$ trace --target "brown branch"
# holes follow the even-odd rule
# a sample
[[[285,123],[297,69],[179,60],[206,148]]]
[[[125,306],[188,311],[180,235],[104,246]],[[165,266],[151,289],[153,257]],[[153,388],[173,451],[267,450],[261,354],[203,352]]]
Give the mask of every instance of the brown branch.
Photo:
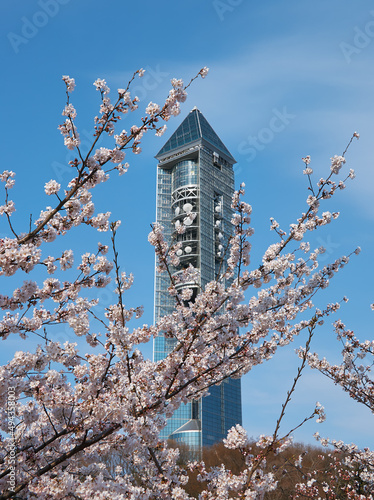
[[[56,459],[51,462],[33,474],[33,478],[39,477],[46,473],[50,471],[58,465],[64,462],[78,453],[104,439],[120,428],[120,424],[116,424],[92,438],[88,440],[84,439],[82,443],[76,446],[69,451],[62,454]],[[32,477],[31,479],[20,484],[12,491],[8,491],[0,496],[0,500],[4,500],[15,497],[19,492],[26,488],[28,484],[32,481]]]

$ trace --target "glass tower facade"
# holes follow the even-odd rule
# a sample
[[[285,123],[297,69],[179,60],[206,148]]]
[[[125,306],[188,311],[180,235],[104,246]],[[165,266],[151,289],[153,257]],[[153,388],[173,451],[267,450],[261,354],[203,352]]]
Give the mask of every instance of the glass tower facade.
[[[204,287],[209,281],[213,280],[224,264],[222,260],[223,251],[231,233],[231,201],[234,189],[233,165],[237,163],[200,111],[195,107],[177,129],[155,157],[159,162],[157,172],[157,221],[163,225],[167,242],[173,240],[183,243],[178,253],[182,268],[191,264],[200,271],[200,286]],[[210,388],[210,394],[198,401],[193,401],[183,405],[170,418],[160,437],[187,444],[192,450],[200,451],[202,446],[210,446],[226,437],[228,430],[234,425],[241,424],[241,392],[240,379],[227,379],[218,386]],[[174,299],[168,294],[169,279],[166,273],[159,273],[156,269],[155,284],[155,321],[165,315],[172,313],[175,305]],[[154,339],[154,361],[160,361],[173,349],[174,341],[161,335]],[[176,227],[185,219],[186,231],[182,234],[177,234]],[[187,217],[190,212],[197,214],[194,219]]]

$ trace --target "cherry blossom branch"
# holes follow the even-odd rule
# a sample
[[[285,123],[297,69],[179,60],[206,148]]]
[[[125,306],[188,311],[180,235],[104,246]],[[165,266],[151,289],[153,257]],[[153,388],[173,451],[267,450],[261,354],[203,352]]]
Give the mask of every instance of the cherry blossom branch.
[[[86,440],[80,444],[74,447],[69,451],[62,454],[57,458],[47,465],[43,467],[36,471],[33,475],[34,478],[40,477],[53,469],[58,465],[66,461],[71,458],[75,455],[98,442],[103,440],[121,427],[119,425],[115,425],[98,434],[94,437]],[[26,488],[30,481],[25,481],[17,486],[13,491],[9,491],[1,495],[0,496],[0,500],[5,500],[9,498],[13,498],[19,493]]]

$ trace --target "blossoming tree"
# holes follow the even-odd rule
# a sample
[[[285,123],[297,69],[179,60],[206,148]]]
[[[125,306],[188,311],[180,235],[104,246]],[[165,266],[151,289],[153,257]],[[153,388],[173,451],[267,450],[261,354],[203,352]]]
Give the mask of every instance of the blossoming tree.
[[[184,500],[191,498],[185,489],[189,470],[198,471],[200,480],[207,486],[200,495],[201,499],[260,498],[277,488],[277,478],[263,467],[269,452],[281,453],[291,441],[291,432],[284,436],[279,433],[280,424],[301,373],[307,364],[328,376],[359,402],[373,409],[373,383],[370,377],[370,366],[358,364],[358,360],[373,356],[374,342],[360,342],[339,320],[335,324],[337,336],[345,341],[342,365],[334,366],[310,351],[310,341],[319,323],[338,308],[338,304],[329,304],[322,311],[313,307],[313,298],[348,261],[349,255],[319,268],[318,260],[323,248],[312,250],[304,240],[307,233],[332,222],[339,213],[321,212],[323,202],[334,195],[354,173],[351,169],[340,182],[334,180],[341,172],[345,162],[344,154],[333,158],[328,176],[313,186],[309,156],[303,159],[310,186],[306,211],[284,232],[273,218],[270,223],[277,240],[265,251],[260,267],[249,269],[251,207],[243,201],[244,185],[233,196],[232,236],[226,251],[227,265],[222,267],[221,274],[192,300],[188,283],[199,281],[197,271],[190,266],[176,277],[170,269],[178,263],[177,244],[168,246],[161,226],[154,224],[148,239],[156,251],[159,269],[170,276],[170,294],[175,298],[175,311],[154,325],[131,329],[128,324],[132,317],[141,317],[141,308],[126,309],[123,298],[133,279],[121,271],[116,239],[118,224],[110,219],[110,212],[96,213],[93,199],[94,188],[116,174],[123,175],[129,166],[124,161],[127,152],[140,153],[143,134],[152,131],[161,136],[170,117],[178,114],[188,87],[199,75],[204,78],[208,70],[204,67],[188,85],[177,79],[171,80],[172,88],[163,106],[151,102],[139,122],[127,130],[117,130],[123,116],[138,109],[138,99],[130,93],[131,82],[143,74],[143,69],[135,72],[127,87],[119,90],[114,100],[110,99],[106,81],[98,79],[94,84],[101,96],[100,113],[95,119],[95,132],[88,153],[83,155],[75,122],[77,112],[70,100],[76,82],[65,75],[67,102],[63,112],[66,121],[59,127],[66,147],[77,154],[71,163],[72,179],[64,188],[55,179],[45,184],[45,191],[55,202],[40,213],[34,227],[19,234],[11,223],[15,205],[8,195],[15,182],[13,171],[6,170],[0,175],[5,187],[5,201],[0,210],[14,236],[0,239],[0,276],[19,276],[18,286],[9,294],[0,295],[0,305],[4,313],[0,326],[0,335],[4,341],[12,335],[36,341],[34,351],[19,350],[8,363],[0,368],[1,426],[0,474],[1,498],[76,499],[169,499]],[[228,377],[239,377],[274,355],[278,349],[290,343],[302,331],[308,332],[305,347],[299,350],[300,368],[291,386],[272,436],[260,436],[254,456],[244,429],[238,426],[230,431],[225,442],[226,447],[241,450],[246,468],[236,476],[223,466],[209,469],[201,462],[190,463],[188,470],[177,465],[178,451],[159,441],[159,433],[168,418],[182,403],[205,396],[212,385],[218,384]],[[321,483],[312,475],[299,483],[295,492],[296,498],[339,498],[334,481],[342,471],[348,475],[360,465],[361,491],[355,490],[354,481],[346,481],[347,498],[367,498],[374,479],[374,458],[371,452],[333,442],[332,446],[342,451],[331,470],[331,480]],[[108,245],[99,244],[94,252],[90,248],[77,263],[71,248],[52,256],[48,244],[70,232],[77,232],[82,224],[103,232],[111,230],[110,259]],[[155,363],[143,357],[139,347],[161,333],[175,340],[175,347],[165,359]],[[112,280],[116,283],[117,301],[106,308],[103,319],[95,314],[96,300],[88,300],[86,290],[104,288]],[[67,324],[77,337],[86,337],[90,352],[84,355],[72,341],[62,344],[54,339],[52,326],[57,324]],[[103,458],[114,452],[124,460],[113,472]],[[323,408],[318,403],[312,415],[301,420],[300,424],[311,418],[324,419]],[[114,141],[111,148],[97,147],[103,135]],[[45,266],[49,277],[38,283],[38,268]],[[99,322],[103,336],[96,334],[95,322]],[[72,280],[69,273],[74,267],[79,271]],[[23,281],[23,273],[37,277]]]

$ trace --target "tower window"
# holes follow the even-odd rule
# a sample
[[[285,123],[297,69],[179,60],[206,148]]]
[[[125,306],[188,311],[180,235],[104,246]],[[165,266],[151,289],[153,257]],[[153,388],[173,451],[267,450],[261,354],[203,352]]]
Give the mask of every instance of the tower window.
[[[221,171],[222,167],[222,162],[220,157],[218,153],[217,152],[213,152],[213,165],[220,169]]]

